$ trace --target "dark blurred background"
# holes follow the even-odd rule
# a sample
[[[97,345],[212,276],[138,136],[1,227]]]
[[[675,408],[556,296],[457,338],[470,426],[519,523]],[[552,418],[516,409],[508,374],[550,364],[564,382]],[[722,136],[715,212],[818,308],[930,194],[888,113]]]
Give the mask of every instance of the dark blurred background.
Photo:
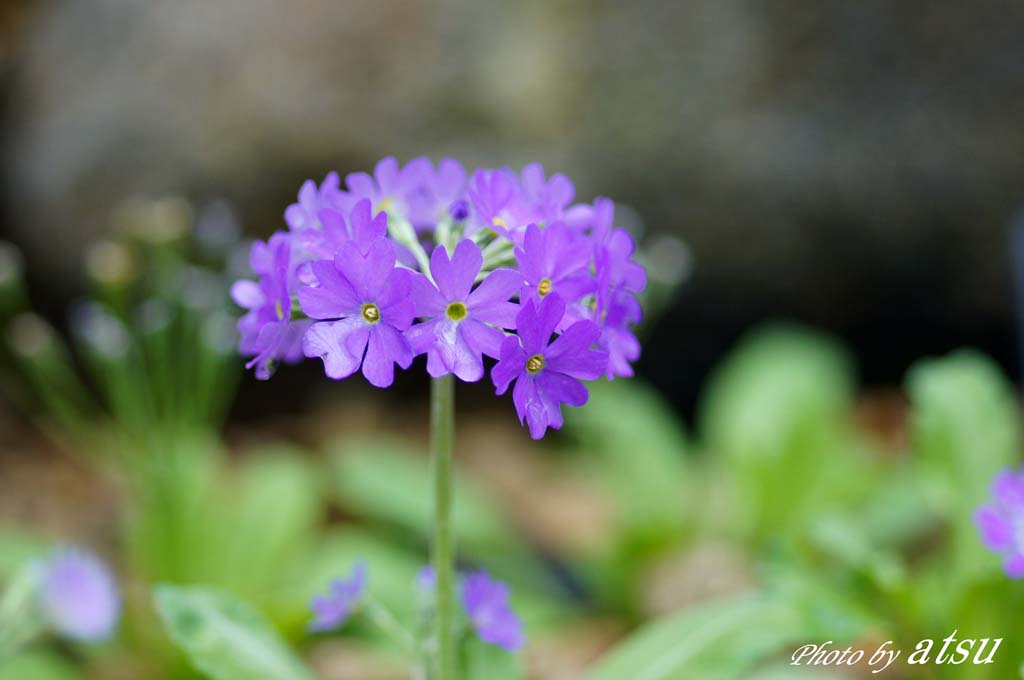
[[[235,206],[250,235],[265,235],[283,226],[281,215],[305,178],[370,168],[380,156],[454,155],[468,164],[521,166],[532,159],[574,178],[579,200],[606,194],[632,210],[624,214],[650,245],[658,235],[675,234],[689,247],[693,270],[681,293],[649,329],[639,372],[661,387],[688,416],[707,372],[742,332],[764,319],[784,317],[829,329],[853,348],[866,385],[896,384],[913,359],[969,344],[988,352],[1017,376],[1008,225],[1024,198],[1024,3],[833,1],[545,2],[541,1],[333,2],[310,0],[82,0],[74,2],[7,0],[0,5],[0,232],[26,251],[34,302],[58,320],[82,286],[82,246],[111,229],[113,209],[125,197],[179,194],[199,203],[223,196]],[[299,369],[275,390],[243,390],[246,399],[263,400],[292,392],[318,373]]]

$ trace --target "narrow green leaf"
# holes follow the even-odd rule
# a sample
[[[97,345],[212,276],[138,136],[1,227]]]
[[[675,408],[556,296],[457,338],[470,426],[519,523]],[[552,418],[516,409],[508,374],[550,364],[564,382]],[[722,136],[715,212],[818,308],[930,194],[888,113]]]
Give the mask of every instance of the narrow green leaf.
[[[741,596],[734,599],[685,610],[665,619],[646,625],[610,651],[587,676],[587,680],[725,680],[737,677],[784,646],[800,638],[802,625],[796,613],[782,603],[756,596]]]
[[[227,593],[207,588],[166,585],[156,586],[154,593],[157,610],[172,639],[185,651],[195,667],[215,680],[313,680],[314,676],[290,650],[260,612]]]

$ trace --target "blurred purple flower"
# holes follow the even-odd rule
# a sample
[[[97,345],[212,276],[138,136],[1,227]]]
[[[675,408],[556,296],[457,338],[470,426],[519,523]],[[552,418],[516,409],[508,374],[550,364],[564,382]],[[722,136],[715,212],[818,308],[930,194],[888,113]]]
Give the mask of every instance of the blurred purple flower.
[[[499,395],[504,393],[512,381],[516,381],[513,400],[521,423],[526,422],[532,438],[540,439],[548,427],[559,430],[563,423],[560,407],[562,403],[577,407],[585,404],[589,396],[586,387],[579,381],[596,379],[606,372],[608,353],[590,348],[601,335],[601,327],[590,321],[577,321],[551,343],[550,338],[561,322],[565,312],[565,304],[558,294],[550,294],[538,306],[530,298],[524,302],[516,319],[517,335],[508,337],[502,345],[498,364],[492,370],[492,378]]]
[[[460,222],[468,217],[468,204],[465,200],[467,184],[467,174],[461,163],[451,158],[443,158],[436,167],[427,159],[416,159],[416,162],[423,163],[425,168],[420,175],[418,185],[414,186],[408,195],[409,219],[418,230],[428,230],[436,226],[438,222],[448,217]]]
[[[120,600],[114,578],[106,566],[95,556],[76,549],[65,549],[56,553],[40,565],[39,600],[44,617],[55,632],[72,639],[88,642],[95,642],[109,637],[116,627],[120,614]]]
[[[483,641],[503,648],[511,652],[519,651],[525,640],[521,622],[512,609],[509,600],[509,591],[506,584],[492,578],[484,570],[460,575],[461,602],[465,613],[478,637]],[[432,566],[428,565],[421,568],[416,575],[415,584],[420,591],[430,593],[435,586],[435,572]]]
[[[510,170],[504,168],[493,170],[477,170],[474,174],[468,192],[476,218],[472,227],[465,232],[469,235],[483,229],[488,229],[514,242],[520,241],[522,237],[522,229],[529,221],[529,213],[521,203],[517,178]]]
[[[413,355],[403,334],[413,322],[414,308],[410,296],[410,271],[395,267],[396,257],[394,246],[388,239],[378,237],[364,254],[354,241],[343,244],[334,259],[313,262],[310,267],[319,285],[300,287],[298,294],[302,310],[310,317],[317,320],[306,333],[302,343],[305,356],[323,358],[326,376],[337,380],[348,377],[361,367],[365,377],[373,386],[386,387],[393,383],[395,362],[404,369],[412,363]]]
[[[321,211],[327,208],[339,208],[341,204],[340,177],[336,172],[330,172],[318,188],[314,180],[307,180],[300,189],[298,196],[298,202],[288,206],[285,211],[285,221],[291,230],[298,231],[320,227],[319,216]]]
[[[511,608],[509,601],[509,591],[507,585],[490,577],[486,572],[479,571],[464,575],[462,581],[462,601],[466,614],[479,638],[485,642],[501,647],[507,651],[514,652],[520,649],[524,642],[522,623]]]
[[[327,594],[322,596],[315,596],[310,603],[310,608],[314,616],[308,627],[311,632],[326,632],[342,626],[350,617],[366,590],[368,579],[366,564],[363,560],[356,561],[348,578],[333,581]]]
[[[514,329],[518,307],[508,301],[522,285],[522,278],[518,272],[506,269],[492,271],[474,291],[472,287],[483,263],[480,247],[468,239],[459,243],[450,259],[444,246],[437,246],[431,255],[430,268],[435,284],[422,274],[414,273],[412,292],[417,316],[429,319],[413,326],[405,333],[415,355],[427,353],[427,369],[432,377],[453,373],[463,381],[472,382],[479,380],[484,374],[482,355],[498,358],[505,335],[500,328]]]
[[[425,158],[415,158],[402,167],[394,157],[386,157],[377,163],[372,176],[367,173],[353,173],[346,176],[345,181],[347,191],[343,192],[344,199],[350,207],[362,199],[369,199],[375,212],[383,211],[397,214],[411,220],[411,213],[424,184],[429,180],[429,174],[432,170],[430,161]]]
[[[255,367],[257,379],[269,379],[275,361],[296,362],[302,358],[302,337],[311,324],[306,320],[291,322],[292,296],[295,287],[290,235],[279,231],[266,243],[258,241],[253,244],[250,255],[250,265],[259,278],[258,282],[243,279],[234,283],[231,290],[233,300],[248,311],[238,322],[240,337],[239,349],[242,355],[254,357],[246,364],[247,368]]]
[[[538,163],[531,163],[524,167],[521,173],[521,196],[523,204],[531,210],[534,220],[548,224],[562,218],[567,208],[574,198],[575,192],[573,184],[564,174],[556,173],[546,180],[543,167]]]
[[[976,511],[974,519],[983,543],[987,548],[1003,557],[1003,569],[1010,578],[1017,579],[1024,578],[1024,471],[1004,470],[998,474],[992,482],[991,490],[992,502],[983,505]]]

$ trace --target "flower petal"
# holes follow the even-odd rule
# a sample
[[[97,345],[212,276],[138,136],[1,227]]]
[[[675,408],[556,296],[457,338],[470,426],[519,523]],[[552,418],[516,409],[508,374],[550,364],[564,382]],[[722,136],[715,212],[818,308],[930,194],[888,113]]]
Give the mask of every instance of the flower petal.
[[[507,301],[516,294],[524,282],[522,276],[518,271],[507,269],[499,269],[491,272],[477,288],[471,293],[466,301],[469,309],[475,318],[510,330],[515,328],[515,316],[518,310],[517,306]]]
[[[231,296],[235,303],[240,306],[247,309],[252,309],[258,307],[264,303],[265,299],[261,287],[254,281],[242,279],[237,281],[232,285],[231,292]]]
[[[473,283],[483,264],[483,258],[480,248],[469,239],[465,239],[456,246],[453,256],[449,259],[447,251],[443,246],[436,247],[431,255],[430,269],[440,291],[446,302],[459,301],[464,301],[468,298]]]
[[[323,358],[325,374],[329,377],[336,380],[345,378],[353,374],[359,368],[367,342],[369,331],[367,325],[360,319],[354,317],[338,321],[314,323],[307,331],[303,339],[303,352],[307,358]]]
[[[516,336],[507,336],[500,349],[499,361],[492,369],[491,376],[498,395],[504,394],[511,382],[524,374],[527,355],[520,345],[520,339]]]
[[[1010,550],[1014,544],[1013,527],[1007,517],[992,506],[982,506],[976,513],[974,519],[984,545],[991,550],[998,552],[1004,552]]]

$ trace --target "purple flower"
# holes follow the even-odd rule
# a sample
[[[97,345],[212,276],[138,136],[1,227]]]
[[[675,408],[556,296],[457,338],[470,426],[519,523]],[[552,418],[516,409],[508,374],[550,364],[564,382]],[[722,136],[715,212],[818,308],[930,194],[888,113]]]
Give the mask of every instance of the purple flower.
[[[452,372],[463,381],[472,382],[479,380],[484,374],[482,354],[497,358],[506,337],[501,328],[514,329],[518,307],[508,301],[523,283],[519,272],[505,269],[492,271],[475,290],[471,290],[484,261],[479,247],[468,239],[459,243],[451,259],[443,246],[436,247],[431,255],[430,270],[436,284],[421,274],[413,273],[413,297],[417,316],[430,319],[409,329],[406,336],[415,355],[427,353],[427,371],[435,378]]]
[[[285,220],[291,230],[298,231],[319,227],[319,213],[326,208],[336,208],[340,207],[341,196],[339,175],[335,172],[330,172],[318,188],[314,180],[307,180],[300,189],[298,196],[298,202],[288,206],[285,212]]]
[[[301,344],[306,357],[322,357],[327,377],[338,379],[348,377],[361,367],[365,377],[373,386],[386,387],[392,384],[394,376],[394,363],[406,369],[411,363],[413,355],[403,334],[413,322],[414,307],[410,297],[410,271],[395,267],[396,257],[394,246],[388,239],[378,237],[364,254],[354,241],[343,244],[333,261],[322,260],[311,263],[312,271],[319,285],[300,288],[298,294],[302,309],[309,317],[319,320],[308,329]]]
[[[574,187],[571,181],[565,176],[559,173],[552,175],[550,179],[546,179],[543,167],[537,163],[533,163],[524,167],[521,173],[521,194],[523,203],[533,211],[535,220],[548,224],[563,217],[567,207],[572,201],[574,197]]]
[[[491,578],[485,571],[478,571],[461,575],[461,603],[464,611],[478,637],[483,641],[503,648],[513,653],[521,648],[525,640],[521,622],[512,609],[509,600],[509,592],[507,584]],[[435,570],[428,564],[418,571],[415,581],[416,587],[422,592],[431,593],[436,585]]]
[[[305,229],[299,232],[305,252],[310,253],[310,259],[332,259],[344,243],[351,241],[355,242],[362,252],[366,252],[371,244],[377,239],[385,236],[387,232],[387,213],[381,212],[373,216],[369,199],[362,199],[355,203],[349,214],[348,221],[339,210],[327,208],[320,211],[319,218],[322,228]]]
[[[507,585],[490,577],[486,572],[478,571],[464,576],[462,583],[462,603],[468,618],[479,638],[485,642],[501,647],[511,652],[519,650],[525,642],[521,622],[512,609],[509,602],[509,591]]]
[[[488,229],[514,242],[520,241],[522,229],[529,221],[530,214],[521,202],[517,178],[510,170],[505,168],[496,170],[477,170],[474,174],[468,192],[476,217],[473,227],[467,230],[467,236],[481,229]]]
[[[590,243],[578,236],[563,223],[557,221],[544,229],[533,223],[527,228],[522,246],[515,249],[515,257],[525,283],[522,290],[522,299],[530,298],[538,302],[554,291],[565,301],[573,302],[594,289],[594,281],[587,269],[593,257],[593,249]]]
[[[550,338],[561,322],[565,312],[565,304],[558,294],[550,294],[538,306],[530,298],[524,302],[516,319],[517,335],[508,337],[502,345],[498,364],[492,369],[492,378],[499,395],[504,393],[512,381],[516,381],[513,400],[521,423],[527,422],[532,439],[540,439],[548,427],[559,429],[563,423],[559,404],[582,406],[588,399],[588,391],[580,381],[597,379],[605,372],[608,360],[607,352],[589,349],[600,337],[601,329],[597,324],[587,320],[575,322],[551,343]]]
[[[113,633],[120,615],[120,600],[114,579],[110,572],[100,560],[90,554],[74,549],[65,549],[55,554],[40,565],[39,600],[43,614],[54,631],[69,638],[87,642],[98,641],[108,637]]]
[[[624,229],[614,227],[614,203],[609,199],[600,197],[595,200],[590,223],[590,235],[595,243],[597,251],[598,266],[606,268],[609,275],[609,285],[614,286],[623,285],[625,289],[634,292],[641,292],[646,286],[646,273],[643,267],[632,259],[635,249],[635,244],[630,234]]]
[[[639,341],[629,328],[630,324],[638,321],[639,305],[633,296],[620,288],[598,295],[595,312],[601,324],[601,334],[597,342],[597,347],[608,353],[608,365],[606,371],[606,376],[610,381],[616,377],[630,377],[634,374],[631,364],[639,358],[641,349]]]
[[[402,168],[394,157],[386,157],[377,163],[372,176],[366,173],[351,173],[345,179],[347,191],[343,193],[350,206],[362,199],[369,199],[375,211],[393,212],[410,219],[412,209],[417,201],[416,196],[432,171],[430,161],[425,158],[415,158]]]
[[[443,158],[436,167],[426,159],[416,159],[425,165],[425,169],[420,176],[420,183],[412,189],[408,197],[409,219],[418,230],[431,229],[440,221],[450,216],[455,221],[463,221],[468,217],[469,207],[465,199],[467,182],[467,174],[461,163],[452,158]]]
[[[296,362],[302,358],[302,337],[311,324],[306,320],[291,322],[292,297],[291,292],[295,287],[291,258],[291,240],[288,234],[279,231],[266,243],[257,241],[251,248],[250,265],[259,278],[258,282],[239,280],[232,285],[231,294],[235,303],[249,311],[237,322],[240,338],[239,348],[242,355],[254,357],[246,364],[247,369],[255,366],[257,379],[269,379],[275,361]]]
[[[1024,471],[1005,470],[997,475],[993,481],[991,489],[992,501],[980,507],[976,512],[974,519],[984,546],[1003,557],[1003,569],[1010,578],[1017,579],[1024,578]]]
[[[331,585],[327,595],[315,596],[309,604],[314,616],[308,627],[311,632],[325,632],[338,628],[348,620],[365,592],[368,580],[366,565],[363,560],[356,561],[348,578],[334,580]]]

